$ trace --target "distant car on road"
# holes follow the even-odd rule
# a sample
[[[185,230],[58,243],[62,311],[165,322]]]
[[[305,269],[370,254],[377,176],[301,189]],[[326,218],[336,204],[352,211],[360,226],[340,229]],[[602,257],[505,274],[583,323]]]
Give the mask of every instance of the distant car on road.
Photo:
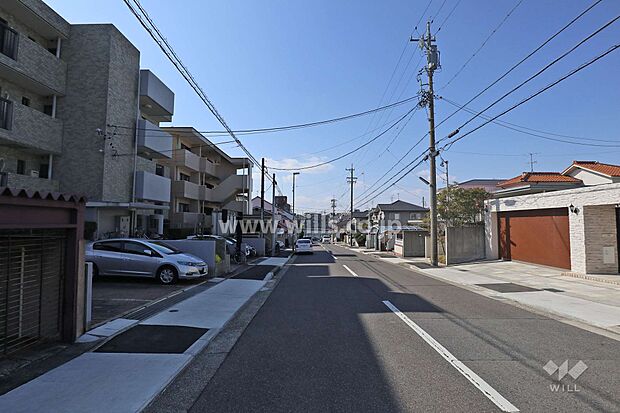
[[[322,243],[326,244],[330,244],[331,242],[331,237],[326,235],[322,237]]]
[[[312,237],[311,240],[312,244],[315,245],[320,245],[321,239],[318,237]]]
[[[105,275],[116,276],[153,277],[163,284],[171,284],[180,279],[190,279],[208,276],[208,266],[203,260],[195,256],[181,251],[160,241],[147,241],[139,239],[107,239],[88,244],[86,248],[85,260],[94,264],[94,275],[107,276]]]
[[[313,254],[312,243],[310,239],[305,238],[301,238],[296,241],[295,250],[296,254],[307,253]]]

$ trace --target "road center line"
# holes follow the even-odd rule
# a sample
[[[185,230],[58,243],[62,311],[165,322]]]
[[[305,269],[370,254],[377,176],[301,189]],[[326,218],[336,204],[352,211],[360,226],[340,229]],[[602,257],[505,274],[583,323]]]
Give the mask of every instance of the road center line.
[[[428,344],[456,369],[498,407],[503,411],[508,412],[520,412],[517,408],[500,394],[484,380],[455,357],[445,348],[424,330],[404,314],[395,306],[390,301],[386,300],[382,302],[402,320]]]
[[[343,266],[347,271],[353,275],[353,276],[358,277],[358,275],[350,269],[347,265],[343,265]]]

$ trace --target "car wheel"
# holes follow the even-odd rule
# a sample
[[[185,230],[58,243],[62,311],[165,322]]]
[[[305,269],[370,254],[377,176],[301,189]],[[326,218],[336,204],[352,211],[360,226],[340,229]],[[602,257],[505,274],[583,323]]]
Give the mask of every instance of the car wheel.
[[[166,285],[172,284],[176,282],[178,278],[178,274],[177,270],[173,267],[169,266],[164,266],[158,270],[157,274],[157,278],[160,283]]]

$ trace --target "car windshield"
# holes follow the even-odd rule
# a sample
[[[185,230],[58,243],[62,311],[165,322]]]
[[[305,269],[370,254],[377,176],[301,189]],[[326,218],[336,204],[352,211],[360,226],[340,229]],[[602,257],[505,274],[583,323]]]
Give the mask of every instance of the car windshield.
[[[181,254],[183,252],[182,251],[172,246],[159,242],[150,242],[149,244],[156,250],[160,253],[167,255],[177,254]]]

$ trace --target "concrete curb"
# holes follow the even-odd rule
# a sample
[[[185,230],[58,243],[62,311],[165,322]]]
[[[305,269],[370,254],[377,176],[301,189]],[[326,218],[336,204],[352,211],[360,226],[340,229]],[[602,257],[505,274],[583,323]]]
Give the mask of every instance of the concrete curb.
[[[234,337],[229,345],[231,350],[254,317],[267,300],[282,278],[274,276],[289,268],[288,266],[295,255],[290,254],[285,264],[269,272],[264,279],[265,285],[245,302],[226,322],[221,328],[206,333],[199,341],[204,339],[204,343],[190,347],[186,352],[192,356],[179,372],[143,407],[147,411],[155,411],[159,412],[166,411],[186,411],[190,406],[184,408],[175,402],[174,406],[168,406],[164,408],[157,406],[159,397],[174,397],[178,396],[174,389],[170,389],[171,395],[164,395],[170,386],[183,386],[183,396],[192,397],[184,393],[191,391],[187,386],[197,386],[195,397],[206,387],[228,355],[230,350],[226,351],[219,350],[211,352],[209,345],[223,334],[222,340],[230,340],[230,332],[227,328],[244,316],[249,308],[254,312],[249,315],[247,323],[243,325],[237,337]],[[192,375],[192,361],[200,357],[211,357],[215,363],[208,363],[210,368],[199,368],[200,372],[207,375],[202,382],[185,378]],[[181,381],[188,380],[188,385],[174,384],[177,379]],[[158,404],[167,404],[165,400]],[[216,347],[222,346],[215,343]]]
[[[590,281],[600,282],[620,286],[620,281],[612,280],[599,277],[595,276],[591,276],[586,274],[571,272],[564,272],[560,275],[564,276],[576,278],[583,279]]]

